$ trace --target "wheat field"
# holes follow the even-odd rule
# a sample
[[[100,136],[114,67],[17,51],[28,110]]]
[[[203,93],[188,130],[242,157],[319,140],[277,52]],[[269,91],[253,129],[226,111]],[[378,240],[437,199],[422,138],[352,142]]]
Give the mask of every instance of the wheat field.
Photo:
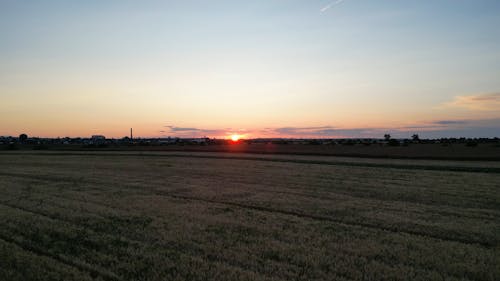
[[[295,156],[255,156],[235,154],[166,152],[140,153],[2,152],[0,156],[0,280],[492,280],[500,280],[500,164],[493,162],[414,161]]]

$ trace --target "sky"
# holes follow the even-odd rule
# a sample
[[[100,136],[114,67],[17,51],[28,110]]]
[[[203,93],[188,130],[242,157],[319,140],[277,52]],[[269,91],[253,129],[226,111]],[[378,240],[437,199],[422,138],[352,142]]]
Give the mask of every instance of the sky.
[[[116,138],[126,136],[132,126],[137,137],[225,137],[236,133],[248,138],[269,137],[303,138],[382,137],[386,133],[399,137],[408,137],[416,133],[423,137],[500,137],[500,0],[379,1],[375,0],[254,0],[250,1],[220,0],[139,1],[135,0],[62,0],[30,1],[0,0],[0,136],[22,134],[43,137],[87,136],[98,134]]]

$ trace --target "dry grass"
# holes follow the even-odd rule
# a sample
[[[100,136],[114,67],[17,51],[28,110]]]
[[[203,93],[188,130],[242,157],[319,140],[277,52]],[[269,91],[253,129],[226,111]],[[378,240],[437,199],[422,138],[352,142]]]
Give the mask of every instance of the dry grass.
[[[355,165],[346,165],[337,159],[303,162],[304,158],[256,159],[207,158],[167,155],[119,155],[95,153],[91,155],[2,153],[0,161],[0,280],[500,280],[500,174],[495,168],[482,170],[459,163],[426,161],[419,169],[396,162],[389,163],[361,160]],[[483,163],[477,167],[488,168]]]

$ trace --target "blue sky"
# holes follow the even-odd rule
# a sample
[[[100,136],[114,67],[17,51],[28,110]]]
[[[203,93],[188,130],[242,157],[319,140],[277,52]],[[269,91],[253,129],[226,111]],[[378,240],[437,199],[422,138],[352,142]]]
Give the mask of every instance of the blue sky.
[[[0,0],[0,97],[4,101],[0,105],[0,135],[17,134],[21,131],[43,136],[86,135],[97,133],[122,137],[131,125],[143,136],[159,136],[183,132],[194,135],[209,132],[220,136],[238,132],[252,137],[267,136],[287,136],[283,128],[333,128],[318,132],[306,130],[311,137],[346,136],[346,132],[379,134],[378,129],[404,135],[412,133],[401,128],[408,128],[430,136],[453,134],[490,136],[500,136],[500,78],[500,1],[318,1],[312,0],[246,1],[20,1]],[[449,120],[458,122],[435,127],[428,124]],[[198,128],[198,131],[171,131],[171,128]]]

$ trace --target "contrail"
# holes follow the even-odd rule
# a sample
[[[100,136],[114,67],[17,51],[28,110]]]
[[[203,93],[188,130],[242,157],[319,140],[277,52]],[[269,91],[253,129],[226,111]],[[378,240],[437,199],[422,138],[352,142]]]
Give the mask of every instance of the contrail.
[[[332,7],[343,2],[345,0],[336,0],[327,5],[323,7],[320,11],[322,13],[323,13]]]

